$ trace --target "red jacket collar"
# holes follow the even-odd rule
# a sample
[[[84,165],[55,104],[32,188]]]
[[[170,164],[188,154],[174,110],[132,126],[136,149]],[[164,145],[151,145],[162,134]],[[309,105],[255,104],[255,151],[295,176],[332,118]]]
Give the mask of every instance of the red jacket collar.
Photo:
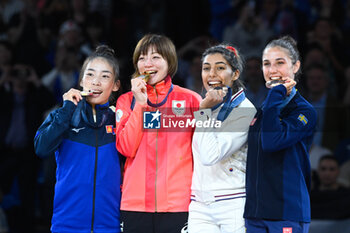
[[[172,84],[171,77],[168,75],[167,77],[155,85],[154,86],[150,85],[147,84],[147,89],[148,99],[152,101],[153,102],[152,100],[157,100],[157,95],[158,97],[158,102],[162,101],[163,99],[167,94]]]

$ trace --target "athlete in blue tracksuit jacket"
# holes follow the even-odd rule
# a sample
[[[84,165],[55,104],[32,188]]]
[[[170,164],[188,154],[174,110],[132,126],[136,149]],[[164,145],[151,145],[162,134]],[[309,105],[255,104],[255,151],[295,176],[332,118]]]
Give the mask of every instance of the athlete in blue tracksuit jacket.
[[[317,119],[315,109],[299,93],[294,87],[296,83],[294,76],[298,71],[300,67],[299,57],[296,49],[296,45],[290,37],[283,37],[268,44],[263,53],[263,67],[264,77],[268,84],[277,81],[282,83],[271,88],[262,106],[258,111],[251,125],[248,137],[248,149],[246,175],[246,202],[244,216],[246,223],[247,233],[292,233],[303,233],[308,232],[310,217],[310,203],[309,194],[311,179],[311,173],[309,157],[309,151],[312,141]]]
[[[60,233],[67,232],[102,233],[113,232],[120,232],[120,195],[121,173],[118,153],[115,144],[115,114],[109,107],[108,99],[112,90],[117,91],[114,80],[117,75],[110,63],[111,55],[106,57],[103,47],[97,50],[97,54],[87,61],[82,70],[86,70],[83,75],[81,83],[85,91],[91,89],[91,95],[83,98],[79,90],[72,89],[63,96],[65,100],[62,107],[50,113],[38,130],[34,140],[35,148],[37,155],[42,156],[55,152],[57,166],[54,203],[51,231]]]
[[[248,139],[247,176],[246,183],[247,197],[245,211],[245,218],[251,218],[285,220],[290,220],[298,222],[310,222],[310,207],[309,192],[311,177],[311,172],[308,153],[312,140],[313,133],[316,121],[316,115],[315,111],[307,101],[296,91],[295,95],[283,109],[278,106],[282,104],[286,91],[283,85],[280,85],[271,89],[263,106],[258,112],[255,117],[256,120],[250,128]],[[272,120],[276,118],[279,122]]]

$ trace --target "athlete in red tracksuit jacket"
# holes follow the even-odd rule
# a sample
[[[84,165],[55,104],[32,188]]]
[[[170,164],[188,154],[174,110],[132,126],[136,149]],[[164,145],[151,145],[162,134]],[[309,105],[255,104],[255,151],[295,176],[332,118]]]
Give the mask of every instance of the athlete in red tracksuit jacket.
[[[198,110],[201,97],[193,91],[172,84],[171,77],[177,70],[177,59],[174,45],[167,37],[156,35],[146,35],[138,44],[134,53],[134,63],[136,70],[134,78],[145,72],[153,72],[147,82],[139,78],[132,79],[132,91],[120,96],[117,103],[116,116],[117,138],[116,144],[118,149],[126,158],[124,178],[122,190],[121,212],[121,221],[123,222],[124,232],[180,232],[187,222],[188,208],[190,201],[190,190],[193,167],[191,143],[192,143],[193,128],[187,127],[169,128],[169,121],[176,122],[189,120],[193,119],[193,112]],[[154,124],[160,124],[158,129],[147,129],[148,124],[144,124],[145,112],[159,115],[153,115]],[[168,128],[162,123],[168,117]]]

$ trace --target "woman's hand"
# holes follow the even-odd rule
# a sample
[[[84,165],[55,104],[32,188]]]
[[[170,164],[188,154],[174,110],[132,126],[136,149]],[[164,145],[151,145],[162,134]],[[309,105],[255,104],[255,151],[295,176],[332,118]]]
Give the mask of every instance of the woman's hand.
[[[137,102],[142,105],[147,105],[147,91],[146,82],[141,78],[134,78],[132,79],[131,80],[131,90]]]
[[[73,88],[72,87],[69,91],[63,94],[63,101],[68,100],[72,102],[76,105],[81,101],[83,97],[81,96],[80,92],[81,91]]]
[[[282,77],[283,84],[286,88],[287,90],[287,94],[285,95],[289,96],[293,88],[296,84],[296,81],[295,80],[288,77]]]
[[[200,109],[211,108],[218,104],[222,102],[227,93],[228,92],[223,89],[210,89],[206,94],[205,98],[201,101],[200,105]]]

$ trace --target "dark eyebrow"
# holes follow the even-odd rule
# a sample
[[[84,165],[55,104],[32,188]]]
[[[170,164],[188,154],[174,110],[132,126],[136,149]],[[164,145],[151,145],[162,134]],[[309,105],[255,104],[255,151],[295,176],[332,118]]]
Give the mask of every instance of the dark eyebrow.
[[[112,74],[112,72],[108,70],[104,70],[101,72],[108,73]],[[95,72],[96,70],[92,68],[89,68],[86,70]]]
[[[275,60],[279,61],[280,60],[286,61],[285,60],[284,58],[276,58]]]
[[[274,60],[278,61],[281,60],[285,61],[285,58],[277,58]],[[264,59],[263,62],[267,61],[271,61],[268,59]]]
[[[216,65],[221,64],[228,65],[224,62],[220,61],[215,63]],[[202,64],[204,65],[210,65],[210,63],[206,62],[204,63]]]

